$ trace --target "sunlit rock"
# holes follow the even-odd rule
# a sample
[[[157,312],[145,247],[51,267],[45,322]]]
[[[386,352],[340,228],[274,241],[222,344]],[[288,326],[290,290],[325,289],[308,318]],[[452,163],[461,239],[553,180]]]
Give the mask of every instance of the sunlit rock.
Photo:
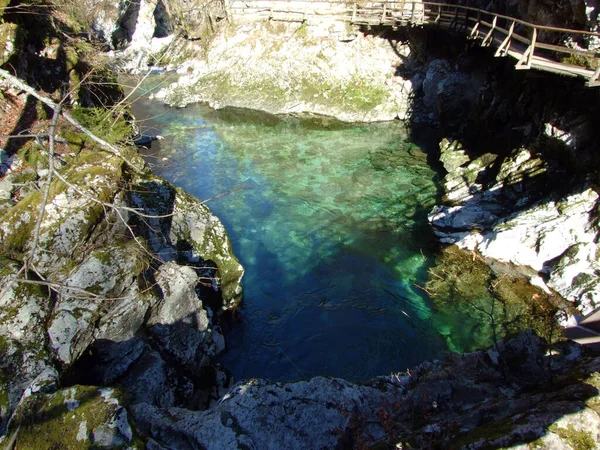
[[[26,449],[58,447],[68,449],[95,447],[110,448],[142,448],[133,442],[134,432],[129,422],[128,414],[122,403],[122,394],[114,389],[89,386],[74,386],[49,394],[38,393],[27,398],[20,406],[17,412],[18,423],[14,423],[8,434],[16,432],[19,448]]]
[[[287,113],[309,113],[333,116],[344,121],[368,121],[389,120],[407,116],[412,85],[411,81],[397,76],[398,53],[408,56],[409,48],[398,43],[395,49],[384,39],[356,32],[356,39],[340,41],[339,36],[348,34],[347,23],[322,20],[300,24],[258,22],[222,27],[206,44],[204,50],[177,43],[170,54],[173,68],[178,68],[182,75],[179,80],[156,95],[171,105],[182,106],[196,102],[206,102],[216,108],[231,106],[258,109],[276,114]],[[177,55],[191,54],[195,57],[177,59]],[[244,61],[244,70],[240,70],[240,61]]]

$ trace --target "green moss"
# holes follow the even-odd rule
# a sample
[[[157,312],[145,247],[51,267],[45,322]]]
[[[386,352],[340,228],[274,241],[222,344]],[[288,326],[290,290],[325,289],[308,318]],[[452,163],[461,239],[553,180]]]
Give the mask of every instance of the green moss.
[[[528,444],[528,449],[532,450],[545,447],[544,446],[544,444],[542,440],[540,439],[538,439]]]
[[[569,64],[571,65],[583,67],[594,70],[598,67],[598,62],[596,58],[589,57],[581,55],[572,54],[567,57],[561,58],[561,62],[565,64]]]
[[[48,162],[48,152],[46,148],[34,141],[29,142],[18,151],[17,154],[29,167],[36,168],[47,168]]]
[[[4,415],[5,412],[9,410],[10,406],[9,396],[7,386],[0,385],[0,415]]]
[[[69,46],[64,49],[65,50],[66,66],[66,70],[69,71],[74,70],[77,65],[79,62],[79,57],[77,48],[70,46]]]
[[[77,152],[83,148],[85,141],[84,135],[70,130],[66,130],[62,132],[66,140],[71,151]]]
[[[91,437],[93,432],[103,426],[107,425],[115,415],[116,407],[112,402],[106,402],[96,387],[90,386],[76,386],[50,395],[38,394],[28,398],[18,410],[12,428],[20,427],[17,442],[19,449],[29,449],[33,450],[53,448],[59,448],[69,450],[99,448],[92,441]],[[76,407],[69,410],[68,403],[74,401],[78,403]],[[112,397],[122,398],[121,393],[115,392]],[[110,448],[128,448],[130,444]]]
[[[1,245],[2,253],[18,258],[20,254],[24,251],[26,243],[30,240],[34,226],[37,210],[42,197],[38,191],[32,193],[7,212],[0,220],[6,224],[6,232],[0,231]]]
[[[565,440],[574,450],[592,450],[596,448],[595,442],[592,436],[588,433],[584,431],[580,431],[575,429],[572,424],[569,424],[566,429],[553,424],[549,429],[553,433],[557,434],[560,438]]]
[[[13,55],[17,52],[20,46],[19,43],[19,29],[18,25],[11,23],[0,23],[0,66],[8,62]]]
[[[39,100],[36,104],[36,110],[37,118],[40,120],[47,120],[50,118],[46,106],[40,101]]]
[[[16,175],[12,178],[12,183],[16,185],[25,184],[30,183],[36,181],[37,177],[37,175],[35,172],[31,172],[27,171],[29,172],[23,172]]]
[[[481,426],[477,427],[471,431],[464,434],[453,441],[449,446],[449,448],[467,448],[472,444],[477,443],[492,444],[498,439],[509,436],[515,427],[511,417]],[[482,447],[486,448],[485,445]]]
[[[96,135],[101,137],[106,141],[113,144],[117,142],[122,141],[131,136],[133,131],[131,125],[125,120],[124,111],[116,111],[112,112],[102,108],[86,108],[78,106],[72,110],[73,116],[83,125]]]
[[[295,34],[296,36],[302,39],[308,37],[308,25],[305,23],[303,23],[296,29]]]

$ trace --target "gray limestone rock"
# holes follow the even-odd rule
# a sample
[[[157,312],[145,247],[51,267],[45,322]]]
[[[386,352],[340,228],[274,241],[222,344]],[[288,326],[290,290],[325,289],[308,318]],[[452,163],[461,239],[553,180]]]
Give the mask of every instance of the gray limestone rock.
[[[566,449],[570,439],[559,428],[569,429],[569,423],[577,432],[588,433],[592,443],[598,443],[600,416],[593,405],[598,396],[600,359],[582,353],[577,345],[556,346],[550,357],[544,342],[532,333],[526,332],[513,339],[499,343],[495,349],[460,355],[451,355],[444,361],[427,362],[406,372],[379,378],[359,385],[340,380],[320,377],[291,383],[274,383],[264,380],[251,380],[238,383],[208,411],[194,411],[178,408],[163,409],[144,403],[133,405],[132,412],[140,431],[158,445],[170,448],[187,449],[200,448],[223,449],[241,447],[253,449],[359,448],[377,445],[387,448],[400,445],[415,448],[493,448],[496,443],[506,447],[550,437]],[[555,384],[547,384],[553,376]]]
[[[189,264],[200,268],[199,272],[222,297],[222,305],[224,309],[234,308],[241,301],[242,293],[241,281],[244,270],[233,253],[228,235],[220,220],[210,212],[210,210],[197,199],[157,178],[150,177],[139,181],[141,193],[132,193],[131,200],[136,207],[144,208],[148,214],[159,215],[172,215],[172,217],[148,219],[145,233],[152,250],[164,261],[177,261],[183,264]]]
[[[35,380],[43,373],[54,370],[53,365],[45,348],[45,326],[49,311],[48,294],[44,288],[38,285],[12,282],[12,279],[20,269],[15,263],[0,259],[0,283],[2,294],[0,300],[0,435],[4,434],[7,425],[15,409],[27,390],[35,390]]]
[[[157,282],[163,293],[164,297],[156,307],[147,323],[150,332],[162,351],[166,353],[181,366],[193,371],[197,371],[210,365],[216,355],[208,316],[196,292],[195,288],[199,282],[199,278],[194,269],[186,266],[179,266],[175,263],[171,262],[162,265],[156,276]]]
[[[97,335],[101,339],[121,340],[131,337],[142,323],[149,305],[144,303],[144,297],[139,295],[137,285],[131,274],[137,274],[136,269],[140,262],[140,253],[136,251],[138,245],[134,241],[123,246],[110,247],[94,252],[86,258],[82,264],[74,269],[64,282],[65,287],[60,289],[60,296],[54,308],[48,330],[51,346],[61,360],[67,364],[72,364],[93,341]],[[129,308],[123,313],[123,304],[131,306],[132,301],[136,306]],[[95,295],[90,296],[81,294],[82,290],[88,290]],[[101,328],[97,330],[98,322],[102,315]],[[114,313],[121,310],[121,314]]]

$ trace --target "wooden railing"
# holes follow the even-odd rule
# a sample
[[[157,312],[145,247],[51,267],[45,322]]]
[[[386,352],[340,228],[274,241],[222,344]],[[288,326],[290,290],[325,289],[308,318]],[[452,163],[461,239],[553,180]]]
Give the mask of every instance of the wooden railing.
[[[435,2],[409,0],[372,2],[296,0],[232,0],[228,6],[231,16],[236,17],[304,22],[313,18],[334,19],[365,26],[389,26],[393,28],[411,26],[434,26],[464,34],[470,39],[479,41],[482,46],[496,47],[495,56],[509,56],[516,59],[516,69],[536,69],[571,76],[585,78],[587,86],[600,86],[600,51],[573,48],[564,43],[566,38],[583,40],[597,38],[600,42],[600,33],[538,25],[511,17],[471,7]]]

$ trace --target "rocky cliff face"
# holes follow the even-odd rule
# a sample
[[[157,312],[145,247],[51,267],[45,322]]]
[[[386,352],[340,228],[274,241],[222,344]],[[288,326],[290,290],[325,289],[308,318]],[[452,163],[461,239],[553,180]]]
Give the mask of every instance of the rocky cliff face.
[[[534,80],[513,72],[510,66],[495,61],[494,73],[479,65],[469,56],[458,55],[453,59],[435,59],[425,64],[419,75],[423,83],[416,83],[417,111],[431,111],[420,115],[417,120],[437,121],[445,134],[452,137],[440,143],[440,160],[445,171],[443,203],[430,212],[429,219],[441,241],[479,252],[483,257],[527,268],[531,279],[571,301],[585,314],[600,306],[597,278],[597,248],[598,181],[596,144],[593,131],[596,127],[596,114],[591,112],[597,105],[598,92],[577,84],[548,76]],[[458,84],[464,89],[452,89]]]
[[[158,93],[157,97],[174,106],[182,106],[194,102],[207,102],[215,108],[230,106],[259,109],[275,114],[295,114],[308,113],[332,116],[344,121],[353,122],[387,120],[406,117],[408,111],[411,82],[395,76],[399,54],[405,58],[410,52],[409,48],[400,44],[394,44],[375,36],[364,35],[352,27],[340,22],[322,21],[318,23],[295,24],[255,22],[223,28],[200,50],[202,56],[186,60],[175,66],[181,75],[180,80]]]
[[[39,89],[29,96],[9,72],[2,72],[0,107],[3,112],[2,134],[13,136],[25,132],[38,138],[2,138],[0,167],[0,438],[6,448],[81,448],[89,446],[143,448],[125,406],[142,402],[162,407],[185,406],[204,409],[230,385],[229,377],[217,367],[216,356],[225,349],[219,316],[226,311],[235,309],[241,300],[243,269],[232,253],[230,241],[222,224],[201,202],[148,172],[131,141],[132,129],[125,110],[115,103],[124,95],[116,88],[111,88],[107,68],[96,68],[85,76],[81,71],[89,69],[93,51],[88,43],[76,39],[76,18],[59,3],[53,22],[44,23],[50,36],[42,40],[37,32],[12,37],[13,50],[4,68],[20,67],[16,73]],[[3,20],[17,30],[32,25],[33,15],[4,14]],[[62,98],[67,115],[51,120],[53,111],[37,99],[50,103],[49,97]],[[58,39],[58,31],[73,35],[68,45]],[[73,125],[73,121],[87,127],[91,133]],[[68,90],[76,80],[80,90]],[[20,48],[17,39],[29,39]],[[54,140],[49,142],[49,130],[53,130]],[[55,79],[44,79],[51,72]],[[41,71],[28,72],[33,66]]]

